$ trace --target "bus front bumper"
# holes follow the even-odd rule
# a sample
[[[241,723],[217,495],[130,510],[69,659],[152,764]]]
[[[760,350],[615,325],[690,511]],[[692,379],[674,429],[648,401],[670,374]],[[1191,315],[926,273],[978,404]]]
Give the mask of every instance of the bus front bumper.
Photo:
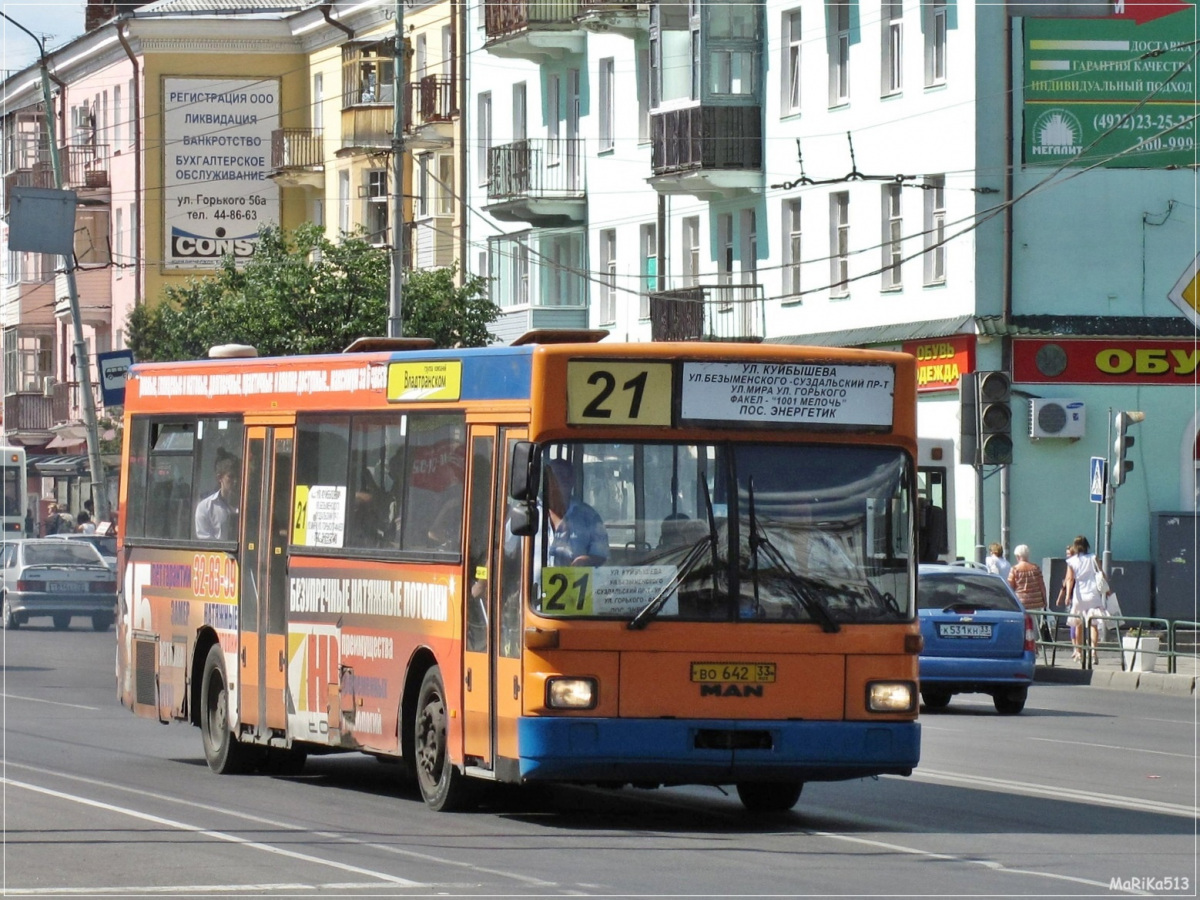
[[[735,723],[727,720],[628,719],[531,717],[519,720],[520,773],[523,780],[583,783],[725,784],[758,781],[837,781],[883,774],[909,775],[919,760],[920,726],[912,721],[851,722],[805,721]]]

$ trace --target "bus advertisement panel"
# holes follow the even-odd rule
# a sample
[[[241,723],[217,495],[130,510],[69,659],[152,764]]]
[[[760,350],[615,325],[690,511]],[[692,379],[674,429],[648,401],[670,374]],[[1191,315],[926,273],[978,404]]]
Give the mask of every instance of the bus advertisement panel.
[[[570,341],[468,350],[402,350],[279,359],[248,358],[134,366],[128,385],[122,487],[124,567],[118,640],[120,700],[140,716],[198,724],[208,764],[217,772],[297,769],[310,751],[355,751],[404,759],[429,806],[461,809],[494,782],[733,785],[750,810],[790,809],[806,782],[911,772],[919,757],[915,584],[919,516],[914,359],[906,354],[761,345],[593,343],[579,336]]]

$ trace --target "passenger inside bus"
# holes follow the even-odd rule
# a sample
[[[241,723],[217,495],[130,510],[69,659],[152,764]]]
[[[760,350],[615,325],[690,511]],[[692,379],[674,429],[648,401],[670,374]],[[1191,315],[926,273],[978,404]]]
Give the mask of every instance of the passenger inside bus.
[[[658,545],[658,549],[664,549],[691,546],[701,539],[707,537],[707,529],[704,524],[698,520],[692,519],[684,513],[673,513],[665,517],[661,525]]]
[[[219,451],[214,468],[218,487],[215,492],[203,498],[197,505],[194,518],[195,538],[202,540],[236,540],[240,495],[241,460],[225,451]]]

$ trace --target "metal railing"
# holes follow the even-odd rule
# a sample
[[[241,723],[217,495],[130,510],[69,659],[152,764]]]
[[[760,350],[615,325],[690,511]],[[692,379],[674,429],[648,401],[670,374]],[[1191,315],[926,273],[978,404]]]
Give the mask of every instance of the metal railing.
[[[277,170],[293,168],[324,168],[324,154],[323,128],[286,128],[274,130],[271,136],[271,167]]]
[[[1090,627],[1085,627],[1078,646],[1081,654],[1081,660],[1068,659],[1071,666],[1077,664],[1084,669],[1094,668],[1094,653],[1119,652],[1122,671],[1129,671],[1137,666],[1143,656],[1150,653],[1166,658],[1168,674],[1178,673],[1180,658],[1196,658],[1200,622],[1144,617],[1107,615],[1099,618],[1097,630],[1098,641],[1093,645]],[[1057,655],[1060,650],[1073,652],[1077,646],[1071,638],[1070,613],[1045,610],[1030,610],[1038,636],[1037,645],[1041,663],[1052,667],[1058,665]],[[1159,644],[1156,650],[1124,646],[1122,639],[1139,629],[1141,636],[1158,636]],[[1050,634],[1050,641],[1043,638],[1044,632]]]
[[[722,340],[727,341],[758,342],[764,338],[765,298],[763,285],[757,283],[745,284],[702,285],[666,291],[650,292],[649,299],[652,341]]]
[[[523,198],[535,199],[550,198],[569,199],[582,197],[584,193],[583,163],[585,150],[584,138],[548,138],[524,140],[488,149],[488,179],[487,194],[489,201]]]
[[[489,39],[508,35],[528,29],[532,26],[570,23],[579,13],[579,0],[485,0],[485,33]]]

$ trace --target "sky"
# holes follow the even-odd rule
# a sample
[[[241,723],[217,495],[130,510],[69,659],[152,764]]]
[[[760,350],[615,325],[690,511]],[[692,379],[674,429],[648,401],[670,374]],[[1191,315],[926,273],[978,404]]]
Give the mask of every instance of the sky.
[[[0,0],[0,10],[43,39],[47,50],[53,50],[83,33],[85,0]],[[3,38],[3,50],[2,67],[6,73],[20,70],[36,62],[38,54],[37,45],[33,39],[5,19],[0,18],[0,32]]]

